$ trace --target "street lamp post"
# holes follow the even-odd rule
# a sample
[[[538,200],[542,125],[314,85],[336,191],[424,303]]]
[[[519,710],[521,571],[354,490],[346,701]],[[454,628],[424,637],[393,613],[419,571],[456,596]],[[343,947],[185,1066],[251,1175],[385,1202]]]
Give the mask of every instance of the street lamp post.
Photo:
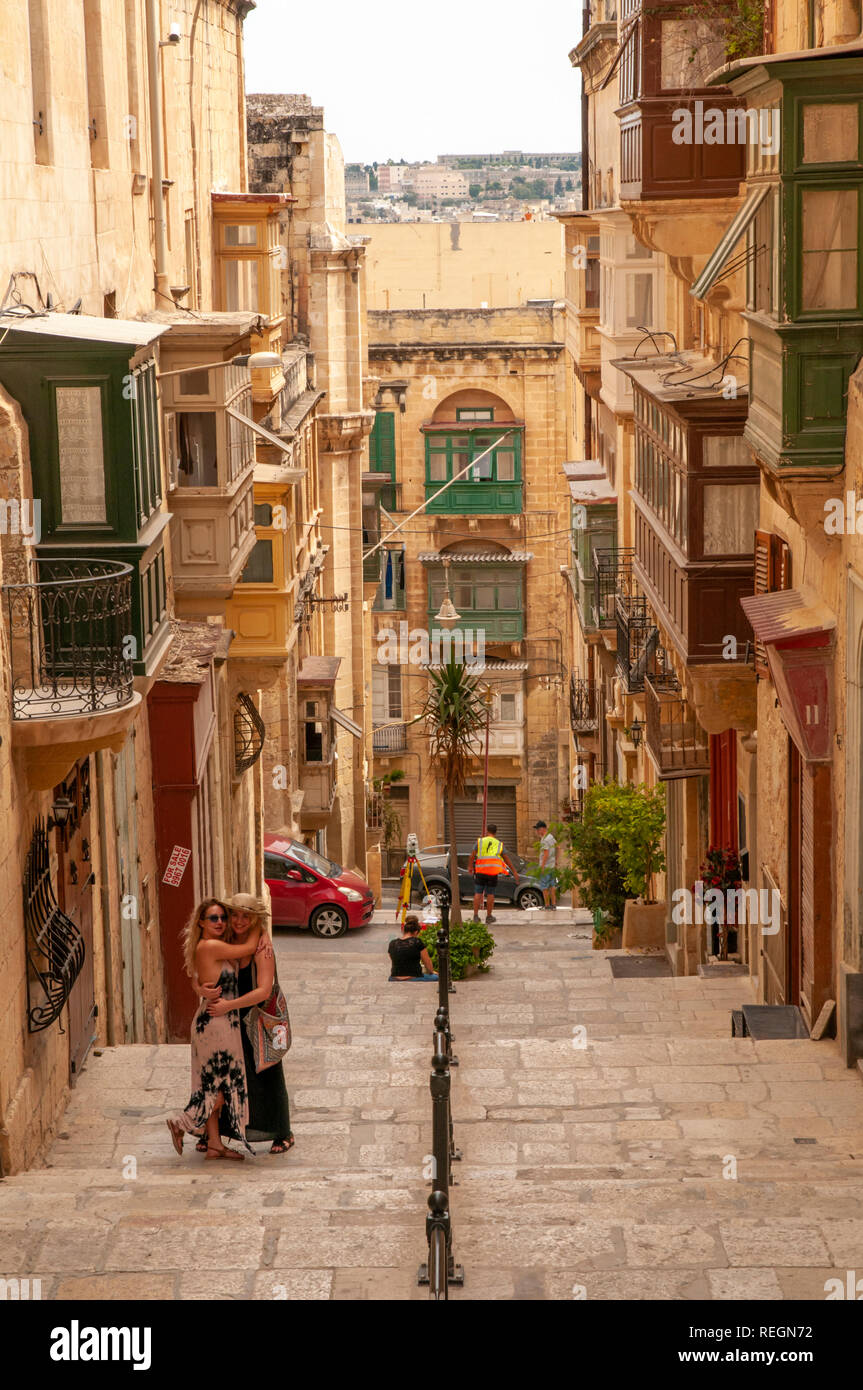
[[[486,708],[485,747],[483,803],[482,826],[482,836],[485,837],[487,828],[488,783],[489,775],[490,718],[493,699],[492,687],[487,685],[483,694],[483,698]]]

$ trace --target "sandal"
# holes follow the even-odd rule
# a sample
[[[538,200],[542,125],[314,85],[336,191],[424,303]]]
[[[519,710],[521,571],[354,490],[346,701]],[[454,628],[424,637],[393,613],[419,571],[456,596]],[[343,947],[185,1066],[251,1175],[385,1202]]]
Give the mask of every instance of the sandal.
[[[182,1156],[183,1151],[184,1131],[177,1121],[169,1118],[166,1123],[172,1138],[173,1145],[178,1155]]]
[[[244,1161],[245,1155],[234,1150],[224,1147],[219,1149],[207,1147],[206,1154],[206,1159],[228,1159],[236,1161]]]
[[[202,1138],[197,1141],[195,1148],[196,1152],[201,1153],[206,1153],[208,1148],[207,1142],[205,1138]]]
[[[295,1144],[294,1136],[291,1134],[284,1140],[275,1140],[269,1152],[274,1155],[280,1155],[289,1151]]]

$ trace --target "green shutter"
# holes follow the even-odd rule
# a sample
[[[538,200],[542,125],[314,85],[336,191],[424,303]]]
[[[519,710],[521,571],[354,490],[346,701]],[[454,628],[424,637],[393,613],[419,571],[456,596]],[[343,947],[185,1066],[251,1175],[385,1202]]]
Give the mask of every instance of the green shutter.
[[[395,483],[395,420],[393,412],[380,412],[376,414],[374,426],[369,437],[371,470],[388,473]]]

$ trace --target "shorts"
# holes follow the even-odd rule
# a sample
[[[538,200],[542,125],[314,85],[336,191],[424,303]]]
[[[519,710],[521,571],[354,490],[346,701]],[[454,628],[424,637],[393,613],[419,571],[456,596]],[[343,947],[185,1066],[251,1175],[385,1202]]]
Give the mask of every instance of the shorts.
[[[475,876],[475,892],[480,893],[484,892],[493,894],[497,883],[498,875],[477,874]]]
[[[547,891],[556,886],[556,871],[552,869],[541,872],[539,876],[539,886],[543,891]]]

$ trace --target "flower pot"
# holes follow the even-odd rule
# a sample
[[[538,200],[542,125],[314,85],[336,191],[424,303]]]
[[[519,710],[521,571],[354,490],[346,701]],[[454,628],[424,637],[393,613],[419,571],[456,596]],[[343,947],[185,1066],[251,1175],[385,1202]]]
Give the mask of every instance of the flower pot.
[[[479,973],[479,963],[474,964],[470,964],[465,967],[465,971],[462,977],[464,979],[469,978]]]
[[[605,937],[601,940],[594,934],[592,941],[593,950],[616,950],[621,948],[622,928],[615,928]]]
[[[667,909],[665,902],[643,903],[636,900],[626,900],[622,936],[623,948],[649,947],[665,948],[666,936],[665,928]]]

